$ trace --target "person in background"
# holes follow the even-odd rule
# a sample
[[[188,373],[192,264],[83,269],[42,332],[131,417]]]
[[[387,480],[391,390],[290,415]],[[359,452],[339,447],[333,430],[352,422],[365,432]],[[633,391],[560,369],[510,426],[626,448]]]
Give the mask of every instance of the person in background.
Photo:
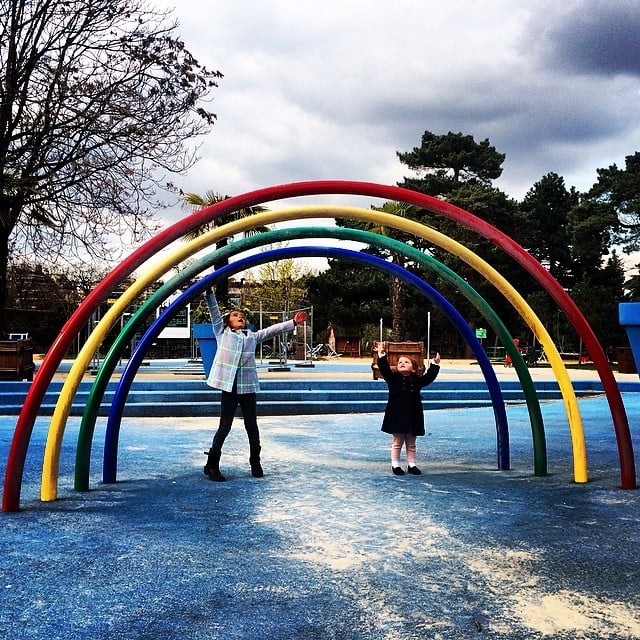
[[[226,480],[219,468],[222,447],[227,436],[230,432],[236,409],[240,405],[249,443],[250,454],[249,459],[252,477],[261,478],[264,474],[261,464],[261,448],[257,417],[257,405],[256,394],[259,388],[255,357],[256,346],[261,342],[284,332],[292,332],[297,324],[304,322],[307,317],[306,311],[298,311],[292,319],[255,332],[248,329],[245,314],[239,309],[234,309],[222,316],[214,293],[210,288],[205,295],[217,344],[217,348],[212,367],[207,382],[208,386],[221,390],[220,418],[218,428],[214,436],[211,449],[204,453],[208,456],[203,473],[211,480],[220,482]]]
[[[378,342],[376,346],[379,370],[390,390],[381,430],[392,435],[391,454],[392,471],[394,475],[404,475],[404,471],[400,465],[400,458],[403,444],[405,448],[409,474],[420,475],[421,471],[416,465],[416,437],[425,435],[423,406],[420,390],[435,380],[439,372],[440,354],[436,353],[430,366],[422,376],[417,375],[418,365],[408,355],[399,355],[395,373],[387,361],[384,342]]]
[[[513,363],[512,362],[511,355],[507,352],[505,356],[504,365],[506,367],[511,367]],[[514,337],[513,341],[515,345],[515,346],[519,348],[519,339]]]

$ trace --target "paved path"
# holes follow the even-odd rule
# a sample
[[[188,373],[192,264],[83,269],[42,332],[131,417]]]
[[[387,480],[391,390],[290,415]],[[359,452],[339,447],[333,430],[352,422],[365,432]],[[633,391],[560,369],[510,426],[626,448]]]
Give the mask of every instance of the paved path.
[[[229,482],[213,484],[202,475],[202,463],[216,424],[196,419],[126,419],[120,439],[119,483],[106,486],[99,483],[104,421],[98,423],[90,492],[72,491],[77,419],[69,420],[61,457],[60,499],[52,504],[39,502],[39,475],[48,419],[38,419],[26,463],[21,513],[0,515],[0,637],[19,640],[106,639],[341,639],[615,639],[640,638],[640,492],[619,490],[619,471],[613,431],[604,397],[580,400],[588,447],[590,482],[581,486],[572,483],[571,444],[562,401],[542,404],[549,445],[549,477],[532,477],[532,445],[525,406],[509,407],[513,470],[496,472],[496,440],[492,409],[438,411],[427,413],[428,435],[418,441],[423,476],[392,477],[388,462],[388,437],[379,431],[380,416],[371,414],[291,418],[261,418],[266,478],[255,480],[248,473],[246,437],[240,424],[235,425],[224,450],[222,465]],[[2,475],[15,418],[0,418],[0,471]],[[638,448],[640,416],[640,394],[623,395]]]

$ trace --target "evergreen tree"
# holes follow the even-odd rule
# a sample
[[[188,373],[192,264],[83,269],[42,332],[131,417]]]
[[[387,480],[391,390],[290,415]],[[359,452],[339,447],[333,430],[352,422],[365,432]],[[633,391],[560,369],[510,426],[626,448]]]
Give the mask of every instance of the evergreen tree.
[[[597,170],[598,179],[589,192],[587,196],[600,203],[611,207],[616,217],[616,224],[614,229],[620,233],[620,239],[628,252],[640,250],[640,151],[625,157],[625,169],[619,169],[615,163],[607,168]]]
[[[582,311],[604,349],[608,350],[615,346],[626,344],[624,330],[617,321],[618,315],[618,303],[626,300],[624,262],[614,250],[603,267],[594,269],[589,272],[571,289],[571,295]]]
[[[391,322],[391,309],[389,303],[389,288],[388,277],[383,273],[339,260],[328,259],[329,268],[316,276],[309,277],[307,281],[307,297],[314,310],[314,328],[319,331],[330,323],[352,335],[361,333],[366,324],[378,324],[381,317],[387,327]]]
[[[492,185],[492,181],[500,177],[505,156],[497,151],[487,140],[476,142],[472,136],[449,132],[445,135],[437,135],[427,131],[423,134],[421,146],[405,153],[398,152],[399,159],[416,173],[418,177],[406,177],[400,186],[443,199],[450,203],[470,212],[511,235],[519,223],[517,204],[505,194]],[[466,246],[498,269],[506,268],[520,278],[521,269],[498,248],[477,234],[442,216],[423,210],[415,218]],[[462,276],[492,304],[498,313],[506,319],[507,325],[517,323],[518,315],[515,311],[480,274],[451,254],[435,246],[421,246]],[[455,297],[456,293],[443,283],[438,283],[438,287],[447,298],[456,299],[459,304],[458,310],[467,318],[472,327],[480,320],[476,309],[468,302]]]
[[[406,178],[401,186],[434,196],[446,195],[461,182],[470,182],[490,186],[494,180],[500,177],[505,156],[496,150],[487,139],[477,143],[472,136],[449,132],[444,135],[437,135],[429,131],[424,131],[420,147],[414,147],[410,152],[397,152],[397,156],[403,164],[419,175],[414,178]]]
[[[569,286],[572,272],[571,252],[567,250],[570,245],[570,212],[578,205],[579,195],[574,189],[567,189],[563,178],[555,173],[549,173],[544,176],[528,191],[519,207],[521,222],[515,235],[520,244],[542,263],[559,282]]]

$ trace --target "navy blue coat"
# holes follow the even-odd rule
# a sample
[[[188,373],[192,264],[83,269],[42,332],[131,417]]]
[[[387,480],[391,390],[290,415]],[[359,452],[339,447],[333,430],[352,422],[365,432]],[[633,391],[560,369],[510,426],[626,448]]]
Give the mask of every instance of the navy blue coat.
[[[379,370],[389,388],[389,395],[381,430],[386,433],[392,434],[396,433],[420,436],[425,436],[423,407],[420,393],[421,389],[435,380],[440,369],[439,365],[431,364],[429,368],[422,376],[412,373],[406,376],[392,371],[386,356],[381,356],[378,360]]]

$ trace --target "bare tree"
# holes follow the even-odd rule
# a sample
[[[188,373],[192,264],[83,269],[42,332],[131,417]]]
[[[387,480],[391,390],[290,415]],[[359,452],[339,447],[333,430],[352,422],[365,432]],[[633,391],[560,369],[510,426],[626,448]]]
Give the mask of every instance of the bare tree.
[[[203,106],[222,75],[201,65],[176,36],[177,23],[169,21],[170,14],[146,7],[144,0],[0,0],[0,310],[6,307],[6,267],[10,254],[16,251],[43,259],[77,255],[107,259],[114,240],[126,235],[136,242],[153,228],[152,201],[159,190],[171,188],[167,174],[184,172],[197,160],[192,143],[195,137],[207,133],[217,116]]]

